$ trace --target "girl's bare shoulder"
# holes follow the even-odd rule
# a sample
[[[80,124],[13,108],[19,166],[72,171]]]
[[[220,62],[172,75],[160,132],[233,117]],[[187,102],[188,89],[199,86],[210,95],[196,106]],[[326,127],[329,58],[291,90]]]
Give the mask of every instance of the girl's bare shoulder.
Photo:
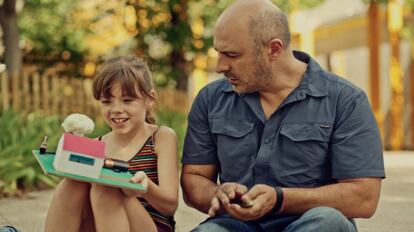
[[[158,155],[160,157],[170,157],[170,158],[167,159],[173,158],[172,157],[177,157],[177,145],[178,147],[177,141],[178,141],[176,133],[173,129],[167,126],[160,126],[157,131],[154,135],[154,139],[155,151]]]
[[[156,140],[161,139],[161,140],[168,139],[175,139],[176,141],[177,137],[176,132],[171,128],[167,126],[160,126],[154,136]]]

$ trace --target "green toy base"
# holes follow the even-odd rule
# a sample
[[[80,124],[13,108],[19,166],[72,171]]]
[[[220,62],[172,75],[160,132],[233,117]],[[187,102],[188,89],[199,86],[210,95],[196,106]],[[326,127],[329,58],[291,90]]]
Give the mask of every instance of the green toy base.
[[[92,178],[68,173],[60,172],[55,169],[53,165],[54,158],[55,156],[49,152],[45,154],[39,154],[39,150],[32,150],[33,154],[41,167],[45,173],[58,176],[86,182],[95,183],[111,186],[122,188],[127,188],[129,189],[145,191],[145,187],[140,184],[132,183],[128,180],[132,177],[132,174],[128,172],[116,172],[110,169],[102,168],[102,170],[99,178]]]

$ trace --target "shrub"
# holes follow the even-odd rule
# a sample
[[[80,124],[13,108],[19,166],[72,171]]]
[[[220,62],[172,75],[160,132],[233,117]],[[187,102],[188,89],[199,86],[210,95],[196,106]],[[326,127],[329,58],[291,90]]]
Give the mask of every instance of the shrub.
[[[58,178],[44,174],[32,154],[32,150],[39,146],[44,136],[48,134],[48,143],[50,147],[56,147],[60,132],[60,124],[57,117],[43,117],[37,114],[32,113],[23,118],[23,116],[11,110],[7,110],[0,113],[0,141],[0,195],[6,196],[18,194],[25,190],[49,186],[53,186],[57,182]]]

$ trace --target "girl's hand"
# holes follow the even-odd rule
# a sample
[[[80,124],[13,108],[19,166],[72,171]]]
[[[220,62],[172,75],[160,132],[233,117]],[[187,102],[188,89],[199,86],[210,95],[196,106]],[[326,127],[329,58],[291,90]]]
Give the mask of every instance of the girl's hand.
[[[123,187],[122,191],[127,195],[130,196],[143,197],[148,190],[149,184],[149,179],[145,173],[146,172],[140,171],[136,173],[135,174],[130,180],[131,182],[140,184],[146,189],[144,190],[138,190],[124,189]]]

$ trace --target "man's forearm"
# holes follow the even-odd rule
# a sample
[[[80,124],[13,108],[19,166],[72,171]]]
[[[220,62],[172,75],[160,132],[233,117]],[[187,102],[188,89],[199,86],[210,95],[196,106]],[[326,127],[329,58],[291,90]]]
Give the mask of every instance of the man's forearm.
[[[376,209],[379,198],[381,179],[369,178],[363,179],[355,179],[358,181],[348,181],[316,188],[307,189],[301,188],[284,188],[284,204],[283,213],[301,214],[310,209],[320,206],[326,206],[335,208],[342,212],[347,218],[368,218],[372,216]]]
[[[218,188],[217,184],[213,182],[207,178],[203,176],[195,174],[186,174],[182,176],[181,181],[183,192],[185,202],[190,206],[203,212],[207,214],[210,207],[210,202]]]

